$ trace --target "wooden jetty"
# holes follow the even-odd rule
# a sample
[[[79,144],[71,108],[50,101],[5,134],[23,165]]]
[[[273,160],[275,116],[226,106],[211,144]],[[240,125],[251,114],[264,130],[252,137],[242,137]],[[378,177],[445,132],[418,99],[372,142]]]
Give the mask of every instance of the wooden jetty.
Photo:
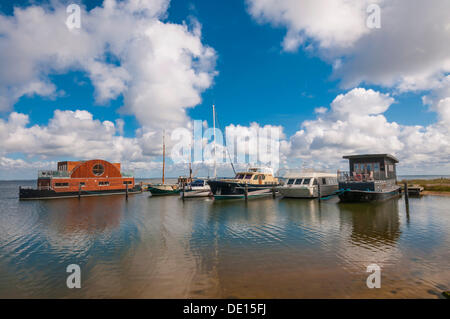
[[[407,185],[408,195],[422,195],[420,194],[424,191],[424,187],[419,185],[414,184],[412,185]],[[405,193],[405,187],[403,184],[401,188],[402,189],[402,193]]]

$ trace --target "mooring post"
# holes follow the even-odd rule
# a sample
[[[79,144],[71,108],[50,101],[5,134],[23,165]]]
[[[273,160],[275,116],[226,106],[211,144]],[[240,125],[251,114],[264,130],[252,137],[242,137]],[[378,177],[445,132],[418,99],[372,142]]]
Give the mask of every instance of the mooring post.
[[[321,195],[320,184],[318,183],[317,187],[318,185],[318,200],[321,201]]]
[[[276,197],[276,193],[275,186],[273,186],[272,189],[272,194],[274,200]]]
[[[244,194],[246,202],[248,199],[248,184],[245,184]]]
[[[81,197],[81,182],[79,185],[78,195],[78,199],[82,198]]]
[[[408,186],[407,181],[405,181],[404,184],[404,189],[405,201],[408,205],[409,201]]]
[[[184,181],[182,183],[182,199],[184,202],[185,198],[185,185],[186,185]]]
[[[126,200],[128,200],[128,182],[126,182]]]

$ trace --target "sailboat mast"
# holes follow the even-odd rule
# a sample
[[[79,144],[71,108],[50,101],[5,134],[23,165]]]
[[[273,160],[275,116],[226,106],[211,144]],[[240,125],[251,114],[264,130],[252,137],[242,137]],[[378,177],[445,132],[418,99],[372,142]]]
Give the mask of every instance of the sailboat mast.
[[[216,139],[215,122],[215,106],[213,103],[213,136],[214,156],[214,178],[216,178]]]
[[[163,130],[163,160],[162,177],[162,183],[164,186],[165,180],[165,130]]]

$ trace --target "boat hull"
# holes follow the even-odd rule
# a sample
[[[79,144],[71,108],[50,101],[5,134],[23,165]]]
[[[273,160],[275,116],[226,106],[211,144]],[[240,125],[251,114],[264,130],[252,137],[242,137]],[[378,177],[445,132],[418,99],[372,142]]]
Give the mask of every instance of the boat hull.
[[[172,195],[176,195],[180,193],[180,189],[172,189],[164,187],[152,186],[148,186],[148,190],[151,194],[153,196],[159,196]]]
[[[186,198],[207,197],[212,196],[212,195],[211,191],[208,190],[204,191],[194,190],[192,191],[185,191],[180,193],[180,196]]]
[[[290,198],[319,198],[319,191],[317,186],[298,187],[294,186],[282,186],[277,189],[283,197]],[[320,192],[320,197],[324,197],[329,196],[335,194],[338,189],[337,183],[336,185],[321,185]]]
[[[273,189],[278,185],[274,184],[264,184],[260,185],[240,183],[227,181],[208,181],[209,186],[210,184],[212,194],[213,194],[215,199],[240,199],[245,198],[245,190],[247,185],[248,194],[247,198],[259,197],[273,195]]]
[[[372,191],[350,190],[345,190],[339,194],[340,202],[363,202],[384,201],[396,197],[400,195],[400,188],[390,191],[380,192]]]
[[[27,189],[21,188],[19,191],[19,200],[29,200],[52,199],[70,198],[81,197],[99,196],[112,195],[125,195],[127,191],[124,189],[110,189],[106,190],[84,191],[58,192],[53,190],[49,190]],[[134,188],[128,189],[128,194],[134,194],[142,192],[141,186],[136,185]]]

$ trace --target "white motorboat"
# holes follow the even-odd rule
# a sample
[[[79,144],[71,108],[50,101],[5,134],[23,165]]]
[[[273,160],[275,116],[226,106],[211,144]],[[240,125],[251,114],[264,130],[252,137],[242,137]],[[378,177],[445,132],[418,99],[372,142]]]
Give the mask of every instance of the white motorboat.
[[[315,198],[329,196],[336,193],[338,187],[337,174],[328,173],[311,171],[312,172],[294,173],[290,173],[284,176],[285,183],[277,188],[280,193],[283,197],[298,198]]]
[[[184,187],[181,191],[180,196],[180,197],[185,198],[203,197],[207,197],[212,195],[211,189],[206,180],[202,179],[197,179],[186,185]]]

